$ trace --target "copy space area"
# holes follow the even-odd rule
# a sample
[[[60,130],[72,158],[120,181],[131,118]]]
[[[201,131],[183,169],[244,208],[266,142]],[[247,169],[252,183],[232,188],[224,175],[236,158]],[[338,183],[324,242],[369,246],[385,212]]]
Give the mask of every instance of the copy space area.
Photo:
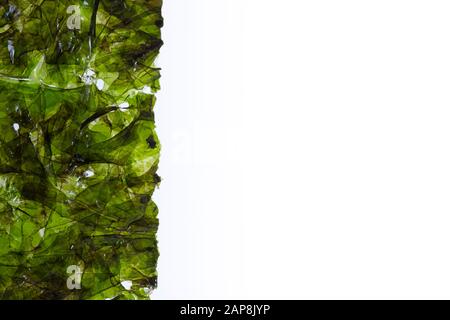
[[[315,1],[289,0],[171,0],[164,3],[164,45],[158,64],[162,69],[162,86],[156,110],[158,130],[163,147],[160,171],[163,181],[155,199],[160,209],[160,232],[159,289],[153,294],[155,299],[223,298],[280,299],[450,298],[450,1],[388,0],[319,0]]]

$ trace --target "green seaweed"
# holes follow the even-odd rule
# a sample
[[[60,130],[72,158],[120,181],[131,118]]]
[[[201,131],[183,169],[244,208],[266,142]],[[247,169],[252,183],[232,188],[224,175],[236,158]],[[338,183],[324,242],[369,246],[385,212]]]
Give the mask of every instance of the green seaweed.
[[[156,234],[158,226],[157,209],[151,197],[160,180],[157,174],[160,146],[155,130],[154,119],[155,92],[159,89],[160,70],[154,67],[154,61],[162,44],[160,30],[163,23],[161,15],[162,0],[92,0],[76,1],[24,0],[0,1],[0,299],[148,299],[157,282],[156,266],[158,257]]]

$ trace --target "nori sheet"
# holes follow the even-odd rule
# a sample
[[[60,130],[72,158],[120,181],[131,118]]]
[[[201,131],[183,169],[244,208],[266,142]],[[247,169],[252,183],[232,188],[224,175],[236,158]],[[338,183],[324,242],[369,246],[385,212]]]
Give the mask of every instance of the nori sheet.
[[[161,147],[155,131],[154,118],[155,93],[159,88],[160,71],[153,64],[162,44],[160,31],[163,24],[161,13],[162,0],[58,0],[22,0],[0,1],[0,299],[149,299],[157,279],[156,269],[158,254],[156,235],[158,225],[157,208],[151,198],[161,179],[156,173]]]

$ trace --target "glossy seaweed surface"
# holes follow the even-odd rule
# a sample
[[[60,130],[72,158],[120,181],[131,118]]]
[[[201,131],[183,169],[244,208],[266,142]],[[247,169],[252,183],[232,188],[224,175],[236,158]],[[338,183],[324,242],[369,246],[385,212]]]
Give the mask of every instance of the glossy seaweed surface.
[[[157,209],[150,196],[160,181],[156,173],[160,147],[154,128],[154,94],[159,88],[159,71],[153,63],[162,44],[160,33],[162,25],[161,0],[59,0],[22,0],[0,1],[0,299],[148,299],[156,284],[157,244],[155,235],[158,227]]]

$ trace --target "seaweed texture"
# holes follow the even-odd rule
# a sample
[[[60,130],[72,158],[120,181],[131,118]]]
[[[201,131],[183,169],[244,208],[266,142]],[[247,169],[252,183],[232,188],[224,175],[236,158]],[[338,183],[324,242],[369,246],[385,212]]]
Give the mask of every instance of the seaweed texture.
[[[154,67],[154,61],[162,44],[160,30],[162,26],[161,0],[90,0],[78,1],[22,0],[0,1],[0,299],[149,299],[157,281],[156,267],[158,256],[156,234],[158,226],[157,208],[151,198],[161,179],[156,173],[160,149],[154,123],[155,92],[159,89],[159,69]]]

